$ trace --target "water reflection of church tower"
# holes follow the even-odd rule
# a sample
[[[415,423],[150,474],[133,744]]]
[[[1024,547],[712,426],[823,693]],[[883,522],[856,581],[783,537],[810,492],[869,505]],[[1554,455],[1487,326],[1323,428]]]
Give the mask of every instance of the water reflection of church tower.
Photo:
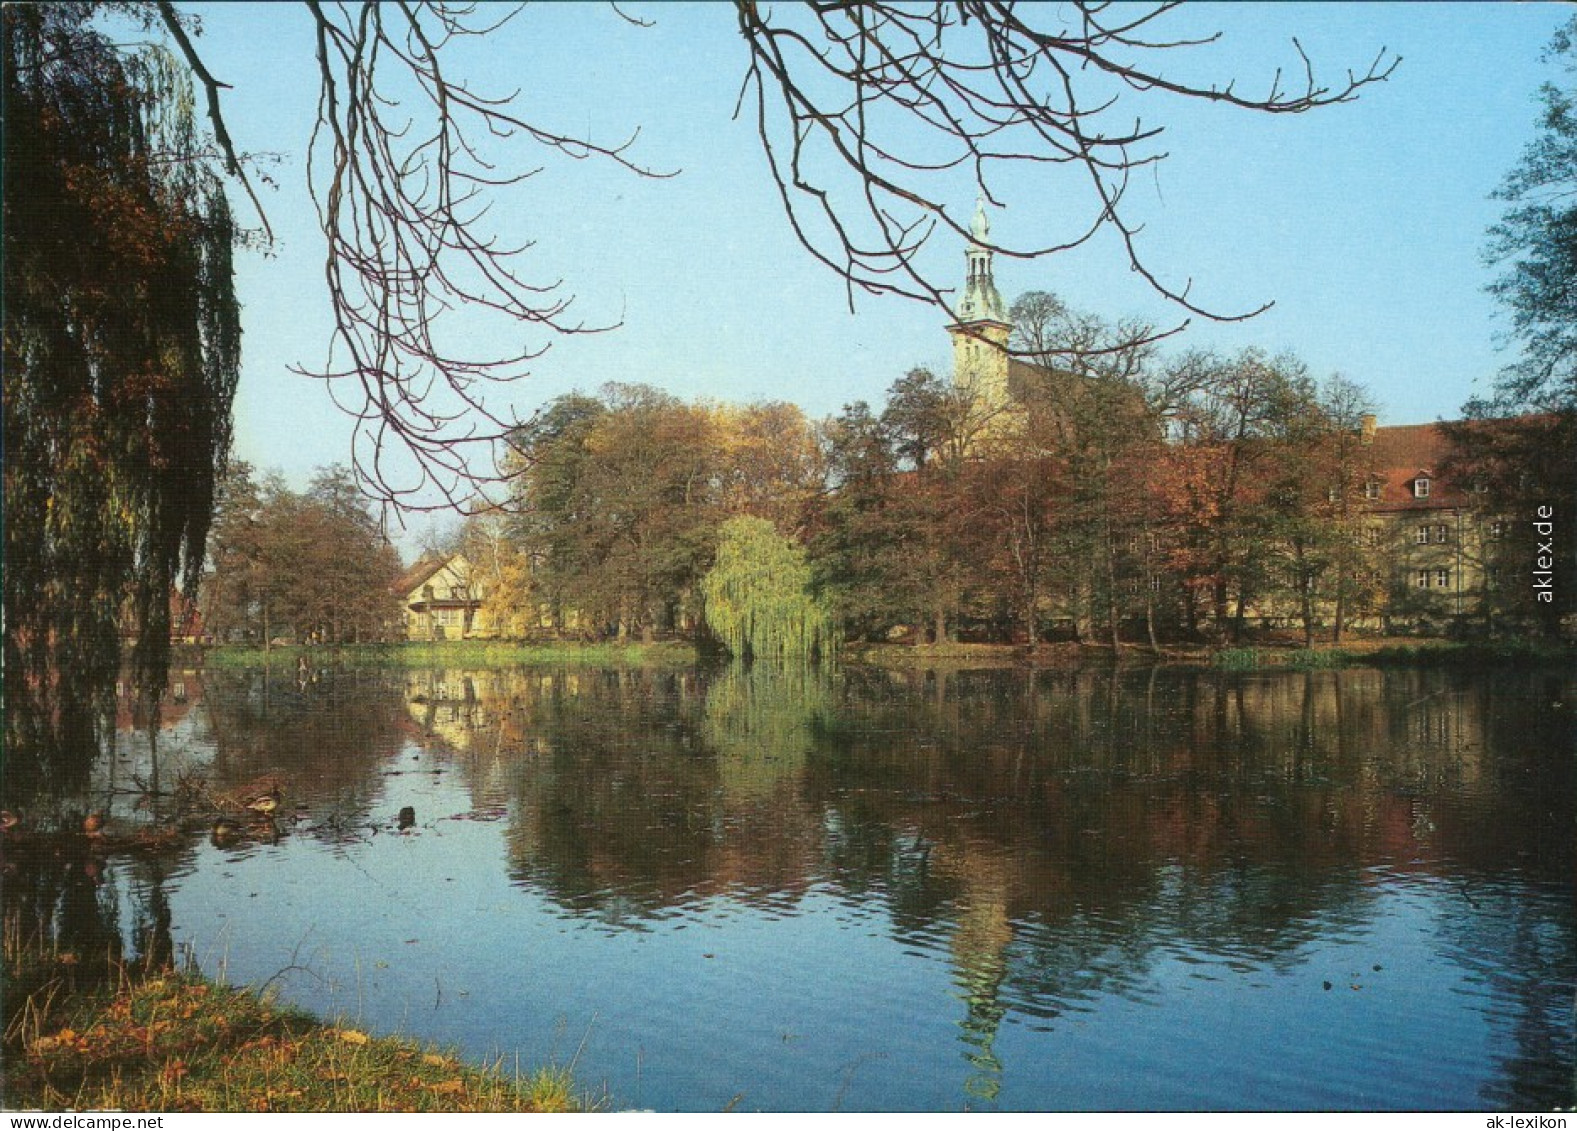
[[[990,1101],[996,1098],[1001,1089],[1002,1064],[993,1050],[998,1030],[1007,1010],[999,994],[1008,969],[1008,951],[1015,934],[1007,909],[1008,880],[1004,863],[989,854],[966,852],[960,854],[958,873],[964,888],[950,946],[955,966],[955,980],[962,992],[967,1012],[960,1024],[967,1062],[972,1068],[963,1088],[970,1097]]]

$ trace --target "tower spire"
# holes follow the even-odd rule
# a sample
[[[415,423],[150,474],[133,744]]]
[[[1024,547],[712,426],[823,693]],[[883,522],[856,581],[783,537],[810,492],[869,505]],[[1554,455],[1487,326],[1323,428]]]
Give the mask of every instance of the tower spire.
[[[990,247],[990,225],[983,194],[977,197],[976,209],[970,225],[970,239],[966,247],[966,282],[964,292],[957,309],[959,324],[966,325],[981,322],[1008,324],[1006,308],[994,282],[992,270],[993,252]]]
[[[978,197],[966,247],[966,277],[963,294],[956,308],[956,322],[948,327],[954,346],[954,385],[970,395],[973,415],[982,423],[979,433],[969,444],[978,452],[979,444],[1003,433],[1012,418],[1012,400],[1009,387],[1009,341],[1011,330],[1007,309],[993,279],[989,221],[983,195]]]

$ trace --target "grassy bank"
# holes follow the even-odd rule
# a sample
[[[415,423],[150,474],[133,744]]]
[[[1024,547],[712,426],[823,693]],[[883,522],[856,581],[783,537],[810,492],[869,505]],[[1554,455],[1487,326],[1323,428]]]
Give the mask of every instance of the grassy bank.
[[[1354,639],[1341,646],[1320,645],[1310,649],[1280,642],[1213,650],[1202,646],[1167,646],[1158,655],[1138,644],[1126,644],[1121,654],[1124,662],[1208,667],[1228,671],[1275,669],[1314,670],[1369,666],[1511,666],[1537,664],[1577,664],[1577,646],[1514,639],[1470,642],[1422,638]],[[1032,653],[1021,645],[951,644],[940,646],[884,643],[852,645],[843,652],[844,661],[894,668],[1007,667],[1071,668],[1112,662],[1115,657],[1109,646],[1066,643],[1043,645]]]
[[[539,644],[502,641],[463,640],[428,643],[373,644],[312,647],[283,646],[266,649],[226,645],[205,650],[204,663],[213,667],[232,668],[295,666],[303,656],[312,665],[334,664],[396,668],[426,668],[435,667],[480,668],[528,664],[590,666],[685,666],[697,662],[697,651],[691,644],[681,642],[584,644],[565,641]]]
[[[295,667],[303,656],[314,667],[330,664],[393,668],[482,668],[520,665],[685,667],[699,662],[699,651],[689,643],[668,641],[651,644],[531,642],[465,641],[324,647],[282,646],[269,649],[229,646],[206,649],[201,662],[216,668]],[[1138,643],[1124,646],[1122,657],[1135,662],[1206,664],[1220,670],[1253,670],[1276,668],[1311,670],[1364,666],[1508,665],[1577,662],[1577,647],[1516,639],[1470,642],[1423,638],[1419,639],[1357,639],[1343,645],[1308,648],[1276,643],[1212,650],[1201,647],[1167,647],[1157,656]],[[1114,658],[1109,647],[1067,643],[1043,645],[1032,654],[1021,645],[975,644],[921,645],[883,643],[846,645],[841,654],[843,661],[897,667],[989,667],[998,666],[1073,667]]]
[[[585,1110],[593,1105],[577,1094],[569,1070],[551,1067],[524,1074],[513,1064],[468,1065],[440,1050],[397,1039],[373,1037],[355,1028],[325,1023],[252,992],[220,986],[196,976],[165,971],[141,974],[114,967],[108,977],[91,978],[69,955],[56,958],[52,970],[7,971],[4,1104],[8,1110],[76,1110],[294,1112],[559,1112]]]
[[[1302,670],[1336,669],[1359,666],[1505,666],[1577,663],[1577,647],[1518,639],[1466,642],[1424,638],[1414,641],[1361,641],[1340,647],[1331,646],[1311,648],[1265,646],[1223,649],[1210,653],[1210,666],[1223,670],[1253,670],[1283,668]]]

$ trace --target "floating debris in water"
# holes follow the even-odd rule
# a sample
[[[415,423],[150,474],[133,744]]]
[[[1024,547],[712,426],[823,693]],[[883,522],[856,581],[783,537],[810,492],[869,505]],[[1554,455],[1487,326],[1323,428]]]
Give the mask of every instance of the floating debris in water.
[[[489,807],[481,807],[464,812],[451,815],[448,820],[485,821],[496,821],[508,816],[508,808],[504,806],[493,806]]]

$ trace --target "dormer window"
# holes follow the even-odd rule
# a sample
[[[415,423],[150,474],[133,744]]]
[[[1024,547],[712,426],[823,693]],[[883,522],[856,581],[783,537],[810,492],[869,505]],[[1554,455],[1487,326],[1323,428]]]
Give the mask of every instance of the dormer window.
[[[1414,497],[1418,499],[1424,499],[1430,497],[1431,480],[1426,476],[1419,475],[1413,482],[1413,489]]]
[[[1367,500],[1374,501],[1380,498],[1381,491],[1379,480],[1371,479],[1365,482],[1364,493]]]

